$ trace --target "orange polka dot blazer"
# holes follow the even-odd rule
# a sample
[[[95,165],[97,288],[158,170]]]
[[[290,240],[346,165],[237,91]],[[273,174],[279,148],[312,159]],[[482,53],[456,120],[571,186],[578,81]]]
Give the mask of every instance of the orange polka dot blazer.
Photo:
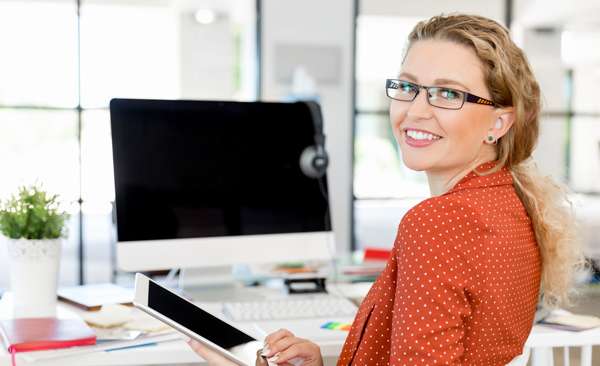
[[[530,219],[514,188],[510,171],[505,167],[498,172],[485,176],[478,176],[472,171],[445,194],[427,199],[411,209],[402,219],[392,253],[385,269],[374,284],[359,309],[340,356],[338,365],[504,365],[521,353],[532,326],[540,287],[540,256]],[[478,172],[493,167],[493,161],[478,166]]]

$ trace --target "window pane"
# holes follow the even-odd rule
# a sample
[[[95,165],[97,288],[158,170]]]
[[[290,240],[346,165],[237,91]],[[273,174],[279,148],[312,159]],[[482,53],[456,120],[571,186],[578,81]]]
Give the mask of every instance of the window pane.
[[[93,110],[91,111],[84,111],[82,115],[82,132],[81,136],[82,152],[82,198],[87,204],[89,210],[98,203],[102,208],[107,203],[114,201],[114,186],[110,124],[109,110]]]
[[[357,80],[357,110],[364,110],[387,110],[389,103],[385,94],[385,78],[395,78],[399,73],[408,34],[420,18],[402,17],[391,17],[364,15],[360,15],[357,20],[357,46],[356,56]]]
[[[357,114],[356,119],[355,154],[354,169],[354,194],[356,198],[386,198],[425,197],[430,194],[424,173],[411,170],[404,165],[402,161],[399,148],[392,134],[387,113],[380,114]]]
[[[75,1],[20,1],[0,1],[0,48],[3,54],[0,58],[0,105],[33,105],[73,107],[77,104],[77,23]]]
[[[396,237],[399,224],[406,212],[423,200],[424,198],[396,199],[366,199],[354,201],[354,232],[356,243],[356,249],[363,249],[367,247],[390,248],[393,246]]]
[[[567,134],[566,117],[550,117],[541,115],[540,124],[540,132],[535,150],[532,155],[539,169],[543,174],[552,176],[556,180],[566,184],[566,168],[567,146]]]
[[[409,17],[391,17],[371,15],[360,15],[357,20],[357,75],[357,110],[355,135],[354,190],[355,197],[359,199],[372,198],[392,198],[425,197],[429,194],[425,174],[412,171],[403,164],[399,149],[391,131],[388,114],[389,101],[385,94],[385,79],[396,77],[400,69],[407,37],[411,29],[421,19]]]
[[[600,48],[596,47],[590,47],[590,45],[597,45],[600,41],[600,32],[594,27],[585,24],[577,29],[568,29],[562,32],[561,53],[562,64],[573,71],[573,77],[571,85],[573,97],[572,104],[572,109],[577,113],[585,112],[592,113],[596,113],[600,112],[600,106],[598,102],[597,93],[598,84],[600,81]]]
[[[69,237],[63,248],[60,283],[71,284],[76,283],[78,229],[77,200],[79,196],[79,172],[76,113],[72,111],[52,111],[0,109],[0,163],[3,173],[0,182],[0,197],[4,199],[16,191],[19,185],[41,182],[48,191],[59,194],[62,201],[71,214],[68,226]],[[0,271],[0,286],[8,284],[8,271]],[[3,249],[0,258],[0,268],[6,268],[6,255]]]
[[[0,156],[2,168],[4,173],[0,182],[0,196],[5,196],[15,190],[18,185],[29,184],[39,181],[49,190],[59,194],[64,202],[76,202],[79,196],[79,173],[76,113],[72,111],[49,111],[0,109]]]
[[[85,249],[85,283],[94,283],[107,282],[111,280],[113,265],[111,258],[111,248],[114,243],[114,236],[112,218],[112,203],[114,199],[114,187],[109,110],[84,111],[82,118],[82,190],[84,222],[83,228]]]
[[[570,163],[571,183],[572,188],[577,191],[586,192],[600,193],[600,119],[592,117],[575,117],[572,121],[572,132],[571,155]]]
[[[81,64],[82,106],[87,107],[106,107],[112,97],[157,98],[177,98],[177,86],[178,72],[176,56],[177,45],[175,41],[176,24],[167,4],[123,4],[86,1],[81,6]]]
[[[573,79],[572,83],[573,93],[573,110],[577,113],[600,113],[600,103],[598,103],[597,89],[600,84],[600,59],[596,64],[578,65],[573,68]],[[586,47],[589,48],[597,48],[595,47]]]
[[[79,227],[79,205],[73,205],[70,211],[70,218],[68,224],[68,230],[69,234],[67,239],[65,240],[63,248],[62,248],[59,284],[67,286],[79,284]]]
[[[84,253],[84,273],[85,283],[103,283],[112,281],[112,272],[114,268],[114,264],[112,258],[112,250],[115,244],[114,225],[112,219],[112,204],[106,201],[102,206],[98,203],[88,204],[90,202],[84,202],[82,206],[83,208],[83,235],[85,248]]]

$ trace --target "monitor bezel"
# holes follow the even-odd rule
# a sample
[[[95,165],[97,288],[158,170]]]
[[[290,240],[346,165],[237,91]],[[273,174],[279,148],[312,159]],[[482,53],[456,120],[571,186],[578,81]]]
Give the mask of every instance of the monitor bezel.
[[[236,235],[148,240],[128,240],[119,241],[117,233],[116,252],[116,264],[118,269],[126,272],[165,270],[176,268],[204,268],[229,266],[239,264],[257,264],[302,261],[331,261],[335,255],[334,231],[331,227],[330,209],[324,231],[282,233],[251,235]],[[296,104],[285,102],[264,102],[168,100],[116,98],[110,101],[111,125],[113,114],[130,106],[136,108],[142,107],[148,102],[153,103],[153,108],[160,107],[170,109],[176,104],[201,103],[213,103],[215,107],[224,108],[231,104],[239,105],[244,104]],[[328,175],[323,175],[325,186],[329,188]],[[118,217],[118,210],[115,206],[116,213]]]
[[[226,266],[238,264],[259,264],[298,261],[308,261],[315,260],[330,261],[335,254],[333,231],[322,231],[318,232],[232,236],[139,241],[127,241],[117,242],[117,267],[121,270],[130,272],[137,271],[144,271],[165,270],[173,268],[189,268]]]

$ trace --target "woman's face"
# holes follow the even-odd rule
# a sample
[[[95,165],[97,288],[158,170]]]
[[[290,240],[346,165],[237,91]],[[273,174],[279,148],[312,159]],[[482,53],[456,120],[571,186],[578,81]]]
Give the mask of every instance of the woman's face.
[[[402,152],[403,162],[412,170],[434,172],[455,171],[466,167],[487,154],[493,153],[493,147],[484,142],[490,128],[494,126],[497,117],[494,107],[465,102],[461,109],[455,110],[444,109],[432,106],[428,103],[425,89],[421,89],[416,99],[411,102],[392,100],[390,108],[390,119],[393,132]],[[491,99],[484,81],[481,63],[472,49],[450,41],[438,40],[422,40],[415,43],[410,47],[398,78],[426,86],[443,86],[468,92],[484,98]],[[433,134],[434,138],[428,145],[429,140],[416,142],[406,134],[408,130],[411,136],[417,131]]]

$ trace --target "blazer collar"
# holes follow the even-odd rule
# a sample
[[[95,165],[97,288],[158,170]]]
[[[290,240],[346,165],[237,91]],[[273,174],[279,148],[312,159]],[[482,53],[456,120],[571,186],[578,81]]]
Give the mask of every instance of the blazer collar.
[[[513,179],[509,169],[505,165],[497,172],[486,175],[479,176],[473,171],[484,172],[494,167],[497,163],[496,161],[491,161],[479,165],[465,176],[448,191],[442,195],[444,195],[466,189],[471,189],[507,185],[513,185]]]

